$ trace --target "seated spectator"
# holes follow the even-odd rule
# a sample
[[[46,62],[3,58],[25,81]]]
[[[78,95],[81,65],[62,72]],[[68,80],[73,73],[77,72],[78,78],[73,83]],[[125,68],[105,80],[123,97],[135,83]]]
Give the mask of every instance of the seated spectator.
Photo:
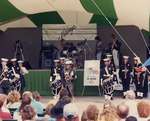
[[[45,116],[48,121],[56,121],[56,118],[53,118],[51,115],[51,109],[55,106],[52,104],[48,104],[45,110]]]
[[[149,103],[145,101],[142,101],[137,104],[137,109],[139,117],[139,119],[137,120],[143,121],[148,120],[150,117],[150,104]]]
[[[137,121],[137,118],[133,116],[128,116],[130,117],[127,117],[125,121]]]
[[[81,119],[81,121],[88,121],[88,120],[85,110],[82,114]]]
[[[96,105],[89,105],[85,111],[85,115],[84,113],[85,117],[86,119],[87,117],[87,121],[90,120],[97,121],[99,113],[99,110]]]
[[[36,92],[32,92],[33,98],[35,100],[40,102],[41,98],[41,97],[39,93],[40,92],[34,91]]]
[[[34,95],[34,98],[32,98],[31,105],[34,109],[36,111],[37,115],[43,115],[44,113],[44,107],[42,103],[40,101],[40,94],[38,92],[34,92],[33,91],[32,96]]]
[[[59,100],[66,96],[69,96],[69,94],[66,88],[62,88],[64,89],[61,89],[59,96]]]
[[[27,92],[23,93],[22,97],[21,106],[20,104],[19,111],[18,109],[15,113],[14,111],[14,119],[17,119],[18,121],[21,120],[21,115],[20,115],[23,109],[26,105],[30,105],[31,103],[31,98],[29,94],[30,93],[25,93]]]
[[[22,121],[28,121],[26,120],[33,121],[34,121],[36,116],[36,112],[35,111],[30,105],[26,105],[25,108],[24,106],[21,112]]]
[[[65,119],[65,121],[79,121],[79,116],[78,112],[79,112],[75,104],[71,103],[67,104],[64,106],[63,115]]]
[[[137,117],[138,115],[136,108],[137,108],[137,101],[135,100],[136,96],[134,91],[132,90],[130,90],[126,92],[126,94],[125,99],[126,97],[125,103],[129,108],[130,106],[129,115]]]
[[[3,94],[0,94],[1,100],[5,101],[4,102],[3,106],[2,107],[2,111],[10,113],[9,112],[9,111],[7,107],[7,95]]]
[[[129,108],[126,104],[122,103],[118,105],[117,108],[117,112],[118,116],[121,118],[121,121],[125,121],[125,120],[127,117],[129,112]]]
[[[100,120],[98,121],[120,121],[120,119],[117,113],[117,112],[116,108],[112,105],[105,105],[103,111],[100,115]]]
[[[10,113],[9,112],[5,112],[2,108],[4,104],[7,97],[6,95],[1,94],[0,97],[0,119],[3,120],[12,119],[12,117]]]
[[[70,97],[66,96],[64,97],[58,101],[54,107],[52,108],[51,113],[52,117],[54,117],[58,119],[64,118],[63,117],[63,110],[65,105],[71,103],[72,99]]]
[[[20,101],[19,103],[20,97],[20,93],[19,92],[14,90],[14,91],[9,92],[8,96],[8,100],[7,98],[8,102],[7,107],[13,109],[11,108],[15,109],[13,108],[19,109],[20,105]]]

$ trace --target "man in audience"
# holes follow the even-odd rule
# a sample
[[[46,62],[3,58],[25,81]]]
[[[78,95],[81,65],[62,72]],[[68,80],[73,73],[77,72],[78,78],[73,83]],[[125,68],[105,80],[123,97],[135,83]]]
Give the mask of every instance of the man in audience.
[[[117,113],[118,115],[121,119],[121,121],[125,121],[125,120],[127,117],[129,113],[129,108],[126,104],[122,103],[118,105],[117,108]]]
[[[125,121],[137,121],[137,118],[133,116],[128,116],[130,117],[127,117]]]
[[[75,104],[71,103],[70,103],[68,104],[67,104],[64,106],[63,115],[66,121],[79,121],[79,116],[78,112],[79,112]]]
[[[10,113],[8,112],[4,112],[2,108],[7,97],[6,96],[1,94],[0,97],[0,119],[4,120],[11,119],[12,119],[12,117]]]
[[[141,121],[145,121],[149,119],[150,117],[150,106],[149,102],[143,101],[139,102],[137,105],[137,109],[139,117],[138,120]]]
[[[58,119],[62,118],[63,116],[63,110],[65,105],[71,103],[72,99],[70,97],[66,96],[64,97],[57,102],[55,106],[51,109],[51,113],[52,117],[54,117]]]
[[[85,112],[88,120],[90,120],[97,121],[99,113],[99,110],[96,105],[89,105],[86,110]]]
[[[137,101],[135,100],[136,96],[135,92],[132,90],[128,90],[130,91],[127,91],[125,96],[126,100],[125,99],[125,104],[128,105],[129,108],[130,106],[129,115],[137,117],[137,109],[136,111],[137,105]]]

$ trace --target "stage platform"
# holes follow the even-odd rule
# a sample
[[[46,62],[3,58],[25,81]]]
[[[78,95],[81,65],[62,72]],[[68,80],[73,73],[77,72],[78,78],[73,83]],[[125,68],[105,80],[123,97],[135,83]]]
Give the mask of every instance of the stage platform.
[[[37,91],[43,96],[52,96],[52,93],[51,92],[49,78],[50,80],[50,70],[29,70],[29,75],[28,73],[25,77],[26,81],[25,90],[36,91]],[[84,85],[83,87],[83,69],[81,69],[76,71],[77,77],[77,79],[73,82],[74,88],[74,95],[77,96],[103,96],[102,86],[101,88],[100,86],[98,91],[98,87],[92,86],[94,87],[85,87],[84,94],[82,93]],[[117,91],[119,90],[115,91],[114,95],[116,96],[120,96],[122,95],[122,91]],[[150,83],[149,85],[149,90],[150,88]],[[150,95],[149,93],[149,98],[150,96]],[[150,89],[149,92],[150,93]]]

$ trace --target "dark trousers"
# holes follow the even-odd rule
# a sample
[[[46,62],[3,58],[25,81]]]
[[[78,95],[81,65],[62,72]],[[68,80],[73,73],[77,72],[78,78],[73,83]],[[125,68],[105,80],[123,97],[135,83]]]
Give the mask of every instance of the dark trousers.
[[[127,79],[123,78],[122,79],[123,92],[125,92],[129,90],[130,88],[130,78],[125,78]]]

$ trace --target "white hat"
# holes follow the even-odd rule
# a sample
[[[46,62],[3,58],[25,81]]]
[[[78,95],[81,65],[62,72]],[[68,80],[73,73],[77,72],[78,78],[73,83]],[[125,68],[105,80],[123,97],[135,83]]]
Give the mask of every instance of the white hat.
[[[75,54],[78,52],[75,50],[73,50],[72,53]]]
[[[134,56],[134,60],[137,60],[138,63],[142,63],[141,62],[140,58],[136,56],[135,58]]]
[[[105,62],[110,60],[108,59],[110,58],[106,58],[102,60]]]
[[[130,57],[128,56],[123,56],[123,59],[128,59]]]
[[[57,59],[53,61],[56,63],[60,61]]]
[[[76,105],[73,103],[68,103],[70,104],[66,104],[64,107],[63,111],[63,115],[66,119],[67,118],[70,116],[72,117],[70,118],[78,117],[79,113],[79,112]]]
[[[105,55],[109,58],[113,56],[110,54]]]
[[[58,59],[62,60],[65,60],[65,57],[61,57]]]
[[[23,63],[25,61],[19,60],[18,63]]]
[[[140,58],[136,56],[135,58],[134,56],[134,60],[138,60]]]
[[[66,66],[68,64],[72,64],[74,63],[70,60],[66,61],[65,62]]]
[[[1,61],[4,62],[8,62],[8,59],[4,58],[1,58]]]
[[[14,62],[18,60],[16,58],[12,58],[11,61],[12,62]]]
[[[64,50],[63,53],[64,54],[66,55],[68,52],[67,50]]]

